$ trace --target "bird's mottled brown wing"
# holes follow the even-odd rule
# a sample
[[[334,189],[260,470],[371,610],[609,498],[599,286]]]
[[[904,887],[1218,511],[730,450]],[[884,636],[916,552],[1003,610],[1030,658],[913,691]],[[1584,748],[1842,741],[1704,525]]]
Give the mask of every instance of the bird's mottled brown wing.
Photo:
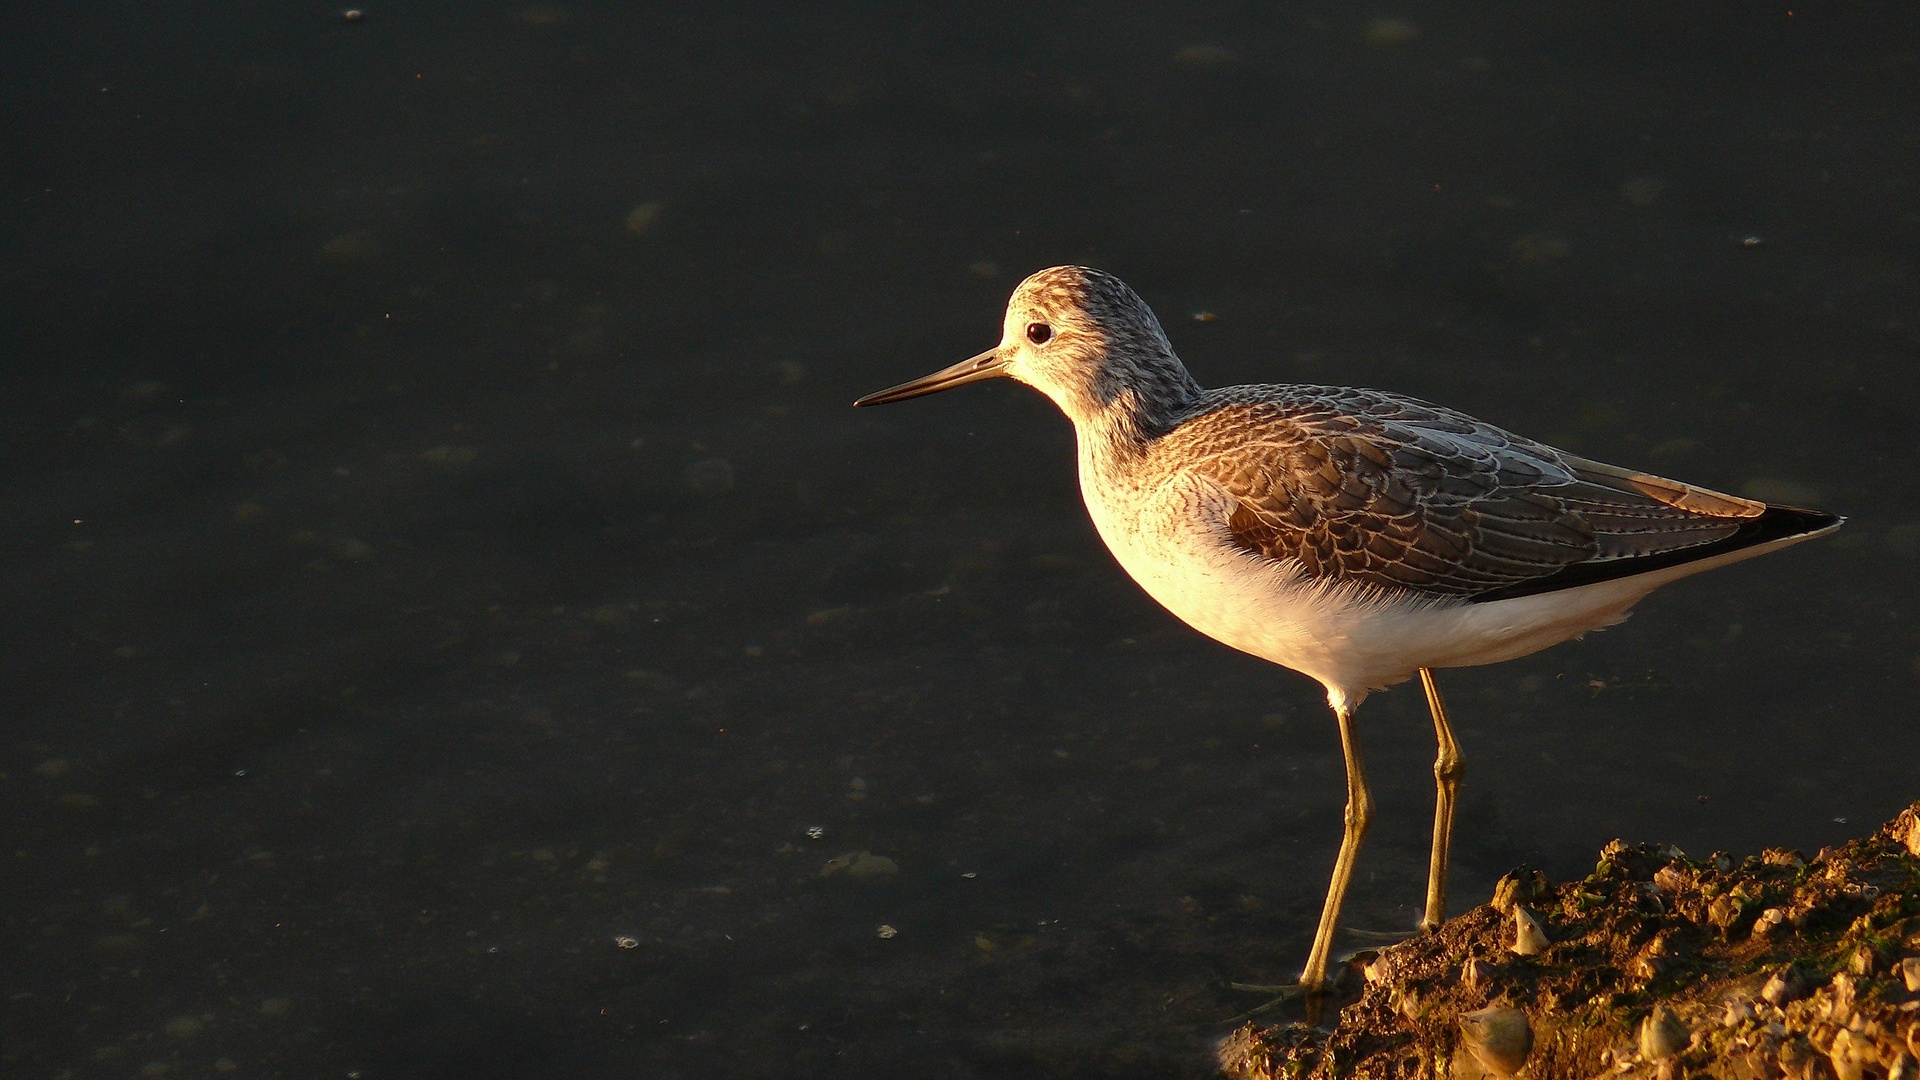
[[[1376,391],[1313,387],[1246,387],[1213,392],[1207,409],[1164,438],[1174,444],[1156,449],[1190,459],[1189,469],[1221,486],[1236,501],[1226,526],[1235,545],[1275,560],[1294,560],[1312,577],[1454,597],[1512,593],[1580,564],[1657,556],[1726,539],[1766,509],[1763,504],[1576,458],[1441,407]]]

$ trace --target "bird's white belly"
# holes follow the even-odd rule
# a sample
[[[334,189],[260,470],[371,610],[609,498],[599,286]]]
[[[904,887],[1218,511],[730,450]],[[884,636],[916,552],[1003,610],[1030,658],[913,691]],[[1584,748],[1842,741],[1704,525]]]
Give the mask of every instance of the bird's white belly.
[[[1112,498],[1082,483],[1094,524],[1122,567],[1157,601],[1197,630],[1229,646],[1304,673],[1324,684],[1335,707],[1355,707],[1369,692],[1403,681],[1422,667],[1474,666],[1516,658],[1621,620],[1634,603],[1671,576],[1648,575],[1496,602],[1426,601],[1303,578],[1296,565],[1245,552],[1229,542],[1224,524],[1228,511],[1205,486],[1177,482],[1145,499]]]

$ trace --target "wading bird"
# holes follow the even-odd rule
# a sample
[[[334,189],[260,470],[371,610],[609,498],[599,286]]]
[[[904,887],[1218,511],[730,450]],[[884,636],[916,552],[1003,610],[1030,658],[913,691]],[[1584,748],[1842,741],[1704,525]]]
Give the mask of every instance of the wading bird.
[[[1436,806],[1423,930],[1443,922],[1453,810],[1463,762],[1431,670],[1518,658],[1624,619],[1632,605],[1662,584],[1832,532],[1842,519],[1823,512],[1767,504],[1581,458],[1437,405],[1384,391],[1307,385],[1252,385],[1205,390],[1188,374],[1149,307],[1117,277],[1085,267],[1062,266],[1040,271],[1019,284],[1007,306],[1000,345],[969,360],[859,400],[860,407],[898,401],[985,379],[1009,376],[1046,394],[1076,427],[1081,490],[1094,525],[1120,564],[1155,600],[1193,627],[1224,644],[1308,675],[1324,685],[1339,728],[1348,779],[1343,838],[1301,985],[1314,993],[1324,986],[1337,920],[1373,810],[1352,716],[1366,695],[1420,675],[1437,733]]]

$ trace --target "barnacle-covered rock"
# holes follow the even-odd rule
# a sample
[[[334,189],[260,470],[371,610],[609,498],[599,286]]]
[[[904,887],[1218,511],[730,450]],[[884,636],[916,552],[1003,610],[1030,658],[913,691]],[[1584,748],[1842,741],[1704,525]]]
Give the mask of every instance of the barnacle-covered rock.
[[[1551,888],[1538,872],[1523,868],[1501,879],[1496,902],[1465,912],[1431,933],[1387,947],[1369,958],[1358,999],[1326,1003],[1331,1026],[1241,1027],[1224,1043],[1219,1062],[1231,1078],[1355,1078],[1377,1080],[1519,1074],[1528,1080],[1652,1080],[1679,1076],[1761,1080],[1920,1080],[1920,832],[1920,802],[1873,835],[1808,858],[1780,848],[1738,861],[1719,853],[1696,862],[1670,846],[1612,841],[1588,878]],[[1489,1019],[1510,1036],[1524,1024],[1529,1049],[1519,1059],[1489,1055]],[[1529,917],[1553,928],[1551,950],[1530,955],[1519,949]]]

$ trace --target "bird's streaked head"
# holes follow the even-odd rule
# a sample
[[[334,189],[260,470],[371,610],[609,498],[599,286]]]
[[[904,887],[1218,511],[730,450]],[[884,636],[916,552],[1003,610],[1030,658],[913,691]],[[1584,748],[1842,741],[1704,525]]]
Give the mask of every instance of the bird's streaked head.
[[[1177,409],[1200,390],[1179,362],[1151,309],[1120,279],[1099,270],[1076,266],[1058,266],[1032,274],[1015,289],[1004,316],[1002,341],[995,348],[952,367],[858,400],[857,406],[902,400],[989,378],[1010,377],[1034,387],[1052,399],[1075,424],[1094,423],[1113,414]]]

